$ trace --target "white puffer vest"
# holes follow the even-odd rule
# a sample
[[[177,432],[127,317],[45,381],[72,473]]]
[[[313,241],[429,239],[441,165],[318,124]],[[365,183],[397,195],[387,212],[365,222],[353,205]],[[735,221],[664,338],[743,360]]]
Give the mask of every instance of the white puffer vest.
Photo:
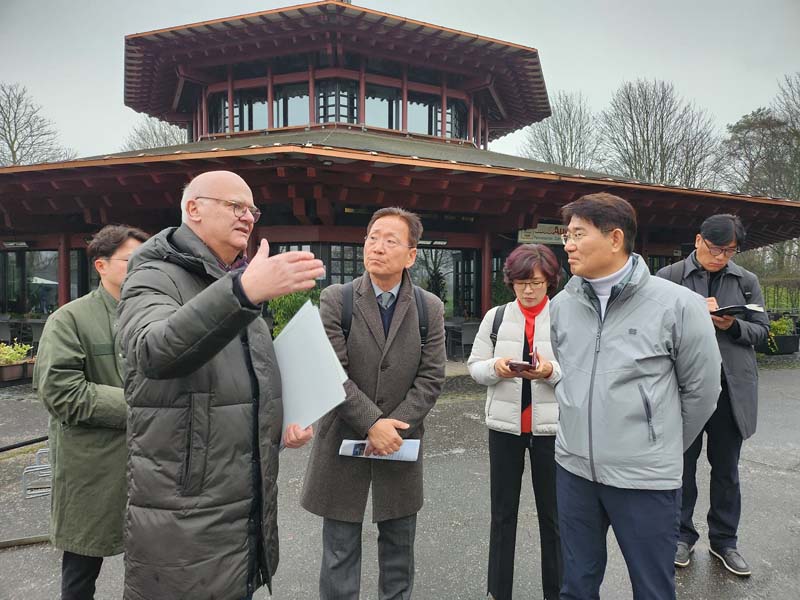
[[[508,379],[498,377],[494,368],[495,361],[499,358],[523,359],[525,318],[516,300],[507,304],[498,332],[496,347],[492,347],[491,335],[494,316],[498,308],[494,307],[485,315],[476,336],[468,362],[469,373],[477,383],[488,386],[485,412],[487,426],[492,430],[521,435],[521,408],[522,384],[528,380],[518,377]],[[534,345],[540,356],[553,363],[553,374],[547,379],[532,381],[532,435],[555,435],[558,427],[558,407],[553,388],[561,377],[561,369],[555,360],[550,338],[550,300],[535,320]]]

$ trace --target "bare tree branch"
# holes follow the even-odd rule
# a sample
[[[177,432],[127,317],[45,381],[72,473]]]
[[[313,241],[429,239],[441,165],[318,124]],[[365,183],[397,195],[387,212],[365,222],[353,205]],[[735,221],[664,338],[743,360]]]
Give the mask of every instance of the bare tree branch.
[[[614,93],[609,106],[600,116],[601,145],[604,158],[603,165],[608,172],[649,182],[670,184],[688,187],[712,187],[715,183],[718,160],[718,139],[712,119],[706,113],[678,96],[673,84],[661,81],[640,80],[625,83]]]
[[[526,136],[520,149],[522,155],[532,159],[585,170],[592,170],[599,166],[598,154],[599,140],[595,124],[596,120],[589,107],[587,99],[580,93],[572,93],[558,92],[552,102],[552,116],[539,123],[531,125],[526,131]]]
[[[75,157],[75,151],[61,146],[58,134],[52,122],[40,114],[41,107],[35,103],[25,87],[19,85],[0,82],[0,166],[23,165],[69,160]]]
[[[141,119],[132,129],[122,147],[122,151],[130,151],[165,147],[186,144],[187,140],[187,130],[149,116],[143,115]]]

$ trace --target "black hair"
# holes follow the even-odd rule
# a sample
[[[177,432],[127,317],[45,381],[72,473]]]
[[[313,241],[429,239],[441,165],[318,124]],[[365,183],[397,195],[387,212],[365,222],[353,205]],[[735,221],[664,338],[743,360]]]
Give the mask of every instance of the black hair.
[[[701,225],[700,234],[704,239],[713,244],[719,246],[725,246],[735,241],[737,247],[741,247],[744,243],[746,238],[746,231],[739,217],[731,214],[718,214],[707,218]]]
[[[621,229],[624,235],[624,247],[627,254],[633,253],[637,229],[637,222],[635,210],[625,199],[605,192],[601,192],[583,196],[572,202],[562,207],[561,212],[564,224],[568,224],[573,216],[577,217],[589,222],[605,233],[617,228]]]

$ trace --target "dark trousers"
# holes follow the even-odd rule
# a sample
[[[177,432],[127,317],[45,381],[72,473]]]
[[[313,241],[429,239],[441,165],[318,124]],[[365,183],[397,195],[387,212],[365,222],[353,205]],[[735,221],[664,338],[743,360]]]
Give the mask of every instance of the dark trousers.
[[[558,599],[562,576],[562,564],[557,513],[554,448],[555,436],[533,436],[529,434],[517,435],[490,430],[489,436],[491,519],[487,591],[497,600],[507,600],[512,598],[516,537],[521,486],[526,451],[530,456],[532,482],[538,518],[541,553],[542,586],[545,600]]]
[[[674,562],[679,526],[680,490],[652,490],[622,489],[595,483],[572,474],[557,465],[557,493],[560,530],[564,561],[564,582],[561,592],[560,600],[598,600],[607,560],[606,538],[609,524],[612,528],[626,562],[632,585],[634,600],[675,600]]]
[[[741,499],[738,466],[743,439],[733,417],[727,385],[723,384],[723,388],[715,411],[705,426],[704,430],[707,436],[706,455],[711,466],[710,489],[710,508],[707,516],[710,545],[716,550],[737,547],[737,533],[741,510]],[[680,539],[692,546],[698,541],[699,536],[692,519],[698,494],[696,479],[697,462],[703,446],[703,433],[701,433],[684,454]]]
[[[361,543],[362,523],[354,523],[325,518],[323,522],[323,552],[319,586],[320,600],[358,600],[360,596],[361,566]],[[414,546],[416,526],[416,515],[378,522],[379,600],[409,600],[413,589],[414,577]]]
[[[65,551],[62,560],[62,577],[61,600],[94,600],[95,584],[103,561],[103,557],[93,557],[80,555]]]

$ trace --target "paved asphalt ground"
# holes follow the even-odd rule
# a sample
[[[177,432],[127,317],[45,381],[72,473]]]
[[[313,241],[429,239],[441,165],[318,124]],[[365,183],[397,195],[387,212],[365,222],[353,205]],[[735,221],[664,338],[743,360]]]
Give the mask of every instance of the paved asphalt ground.
[[[698,600],[800,600],[800,369],[762,370],[760,420],[757,434],[745,443],[742,455],[743,516],[740,531],[740,549],[752,565],[753,576],[746,580],[732,576],[709,556],[705,538],[697,545],[691,566],[677,573],[678,598]],[[487,435],[483,420],[483,394],[463,376],[449,379],[446,391],[427,421],[425,456],[425,505],[418,519],[415,598],[425,600],[484,599],[485,595],[489,513]],[[283,453],[280,476],[280,513],[281,561],[273,587],[275,600],[311,599],[317,597],[317,579],[320,557],[321,520],[303,511],[297,504],[309,450],[305,449]],[[46,544],[0,550],[0,600],[52,600],[58,597],[60,554]],[[0,540],[46,533],[49,499],[22,500],[20,489],[21,468],[33,461],[32,451],[0,454]],[[29,385],[0,389],[0,446],[46,433],[46,414],[31,393]],[[517,598],[541,598],[538,534],[531,488],[523,488],[517,551],[515,589]],[[610,554],[602,595],[605,600],[632,597],[623,559],[610,532]],[[377,597],[376,527],[369,523],[364,526],[362,598]],[[121,556],[107,560],[98,583],[97,600],[121,598],[123,571]],[[698,513],[702,519],[708,505],[708,467],[698,469],[700,490]],[[256,600],[268,598],[265,588],[256,593]],[[703,535],[707,530],[704,523],[698,526]]]

